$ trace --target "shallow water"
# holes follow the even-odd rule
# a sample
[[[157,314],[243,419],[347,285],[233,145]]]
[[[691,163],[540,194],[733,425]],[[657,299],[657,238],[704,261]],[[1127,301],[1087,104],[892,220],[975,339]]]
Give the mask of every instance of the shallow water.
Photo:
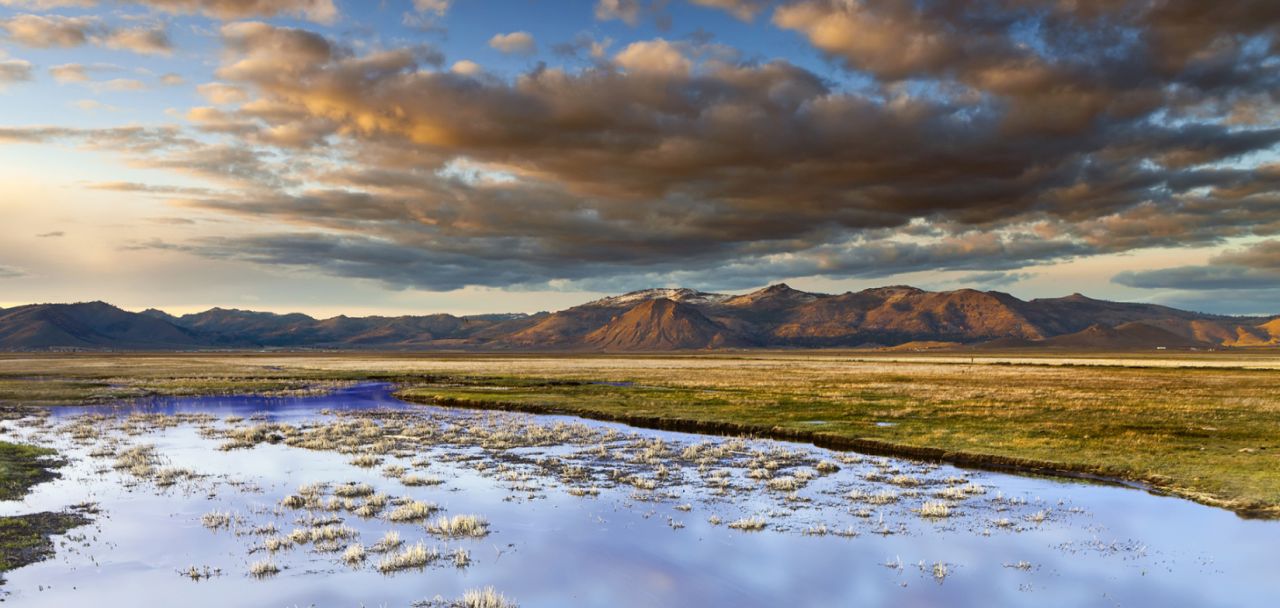
[[[680,453],[691,444],[723,445],[731,439],[637,429],[564,417],[482,413],[411,405],[393,399],[384,385],[362,385],[315,398],[230,397],[160,399],[128,406],[60,409],[45,423],[6,424],[6,432],[64,449],[73,459],[60,480],[39,486],[23,503],[0,503],[3,514],[59,509],[91,500],[102,510],[94,523],[61,537],[55,558],[8,573],[5,601],[22,606],[120,605],[245,606],[401,606],[491,585],[521,606],[1271,606],[1280,593],[1275,564],[1280,522],[1242,520],[1229,512],[1126,488],[980,472],[894,459],[854,456],[786,442],[751,440],[703,471]],[[302,545],[269,556],[283,571],[263,579],[248,575],[250,564],[268,558],[263,536],[247,532],[270,521],[285,535],[310,511],[281,508],[281,500],[308,483],[366,482],[388,495],[435,502],[445,515],[478,514],[488,519],[490,533],[483,538],[453,539],[430,535],[421,523],[398,523],[341,512],[316,514],[341,517],[367,548],[389,530],[446,552],[467,548],[473,563],[460,570],[445,558],[423,569],[381,574],[374,554],[357,568],[344,564],[340,554]],[[319,425],[336,418],[423,428],[469,428],[400,456],[383,454],[383,462],[444,479],[443,485],[409,488],[375,468],[356,467],[350,454],[267,443],[224,452],[218,431],[249,424]],[[204,476],[164,488],[111,467],[112,457],[88,455],[113,437],[124,447],[150,442],[171,466],[191,468]],[[523,445],[507,448],[466,444],[465,433],[484,428],[547,429],[574,423],[580,445]],[[81,415],[102,413],[120,422],[136,411],[172,416],[207,412],[217,419],[150,422],[90,440],[74,440],[68,431]],[[793,495],[748,477],[754,450],[783,461],[773,476],[789,478],[825,460],[841,462],[838,472],[817,475]],[[915,511],[926,501],[961,484],[980,484],[986,492],[950,501],[951,516],[929,520]],[[242,521],[230,529],[207,530],[200,518],[211,511],[229,512]],[[635,455],[657,438],[665,477]],[[754,515],[767,522],[763,531],[730,530],[726,523]],[[580,482],[549,472],[568,462],[588,471]],[[723,470],[730,489],[722,494],[706,479],[712,470]],[[221,573],[195,582],[179,573],[191,566]],[[898,495],[895,502],[876,506],[866,498],[883,491]],[[637,489],[628,475],[656,481],[657,490]],[[570,495],[569,488],[598,488],[597,497]],[[889,483],[894,474],[919,481],[919,487]],[[608,443],[607,458],[589,455],[595,443]],[[808,534],[821,526],[851,535]],[[227,416],[254,417],[242,423],[221,420]]]

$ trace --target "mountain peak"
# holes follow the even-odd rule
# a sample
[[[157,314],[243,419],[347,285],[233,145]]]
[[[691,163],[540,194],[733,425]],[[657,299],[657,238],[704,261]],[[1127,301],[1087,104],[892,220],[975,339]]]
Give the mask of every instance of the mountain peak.
[[[653,288],[629,292],[618,296],[611,296],[590,302],[585,306],[608,307],[614,308],[623,307],[628,307],[640,302],[659,299],[665,299],[677,302],[691,304],[716,304],[726,300],[731,297],[723,294],[702,292],[687,288]]]
[[[826,296],[795,290],[785,283],[778,283],[744,295],[734,297],[726,300],[725,305],[738,307],[768,305],[778,306],[783,305],[795,305],[810,302]]]
[[[864,292],[888,296],[897,295],[909,295],[925,293],[925,290],[913,286],[905,285],[893,285],[866,289]]]
[[[667,298],[660,297],[643,301],[633,306],[620,315],[614,317],[605,325],[585,336],[585,343],[602,350],[640,350],[651,351],[697,349],[736,344],[738,340],[726,332],[724,328],[702,314],[696,307]]]
[[[172,321],[176,320],[176,317],[160,309],[152,307],[153,308],[148,308],[139,313],[144,316],[160,319],[172,322]]]

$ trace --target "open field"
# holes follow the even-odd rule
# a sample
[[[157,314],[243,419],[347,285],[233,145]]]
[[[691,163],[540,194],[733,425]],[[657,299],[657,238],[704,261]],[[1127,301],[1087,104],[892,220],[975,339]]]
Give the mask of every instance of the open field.
[[[1076,466],[975,451],[948,453],[881,438],[909,426],[907,437],[923,434],[919,419],[977,434],[914,402],[932,398],[932,409],[965,411],[1005,373],[1067,373],[1080,367],[918,363],[903,364],[761,352],[750,357],[416,357],[180,358],[151,364],[95,357],[64,360],[64,375],[78,384],[136,393],[175,391],[181,395],[77,407],[13,407],[0,430],[8,442],[55,448],[65,462],[57,479],[33,486],[21,502],[0,502],[2,597],[28,606],[128,605],[144,587],[155,603],[214,608],[227,605],[400,605],[458,607],[487,588],[503,605],[548,608],[589,597],[584,606],[746,606],[833,605],[872,588],[885,605],[1075,606],[1102,603],[1214,606],[1228,588],[1233,599],[1264,603],[1277,592],[1267,558],[1280,537],[1275,522],[1239,518],[1229,511],[1112,485],[959,468],[917,456],[1030,471]],[[870,455],[778,440],[681,433],[677,429],[764,435],[917,457]],[[233,393],[254,385],[276,387],[257,395],[191,396],[192,386]],[[87,369],[138,364],[134,375],[95,379]],[[658,429],[535,412],[577,411]],[[1153,370],[1097,367],[1096,377]],[[1061,392],[1066,382],[1048,374],[1035,380]],[[417,405],[392,396],[477,406]],[[636,595],[635,580],[668,581]],[[952,405],[936,394],[946,390],[971,403]]]
[[[756,352],[697,355],[608,356],[377,354],[8,355],[0,359],[0,402],[7,407],[66,404],[166,394],[315,391],[354,380],[376,379],[398,382],[405,399],[542,412],[559,412],[691,430],[740,431],[903,455],[936,457],[965,464],[1094,474],[1142,482],[1164,491],[1250,515],[1280,517],[1280,356],[1265,352],[1174,355],[985,355],[973,357],[825,352]]]

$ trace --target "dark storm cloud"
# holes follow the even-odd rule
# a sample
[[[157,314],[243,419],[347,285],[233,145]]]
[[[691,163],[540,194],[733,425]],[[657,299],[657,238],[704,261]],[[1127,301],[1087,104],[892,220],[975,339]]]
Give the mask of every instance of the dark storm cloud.
[[[1280,290],[1280,240],[1261,241],[1244,249],[1230,250],[1212,258],[1207,265],[1144,271],[1130,271],[1119,274],[1112,279],[1117,283],[1131,287],[1148,288],[1206,290]]]
[[[1006,287],[1034,277],[1036,273],[1020,272],[981,272],[963,275],[949,282],[958,285],[988,289]]]
[[[557,284],[598,291],[624,290],[636,284],[695,284],[707,289],[744,289],[778,277],[816,275],[873,278],[924,270],[969,270],[981,268],[1009,268],[1027,263],[1009,260],[1052,259],[1071,254],[1075,246],[1068,243],[1053,243],[1027,237],[1006,239],[975,233],[930,244],[900,243],[879,240],[826,244],[806,250],[766,255],[751,255],[739,250],[720,257],[732,261],[709,264],[689,264],[681,260],[655,258],[642,263],[632,259],[603,257],[575,264],[539,256],[539,248],[519,237],[499,237],[454,239],[438,235],[406,234],[378,238],[354,235],[310,232],[202,239],[191,243],[143,242],[131,248],[181,251],[216,259],[232,259],[284,267],[304,267],[335,275],[376,280],[390,287],[450,290],[472,285],[537,289]]]
[[[345,277],[375,280],[393,289],[416,288],[445,291],[476,285],[483,286],[545,288],[547,279],[542,267],[516,258],[489,259],[423,248],[409,247],[375,238],[311,233],[288,233],[229,238],[210,238],[182,244],[154,241],[135,244],[130,249],[154,249],[186,252],[213,259],[239,260],[278,267],[294,268]],[[601,263],[586,265],[568,273],[569,278],[587,277],[626,267]]]
[[[1257,315],[1267,317],[1274,317],[1280,314],[1280,287],[1271,289],[1179,291],[1153,296],[1152,301],[1184,310],[1205,311],[1220,314],[1245,315]]]

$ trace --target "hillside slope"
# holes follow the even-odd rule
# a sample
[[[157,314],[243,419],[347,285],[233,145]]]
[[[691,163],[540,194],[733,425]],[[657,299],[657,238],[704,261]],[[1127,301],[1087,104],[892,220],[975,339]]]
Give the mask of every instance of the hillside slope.
[[[744,341],[702,314],[697,308],[665,298],[641,302],[585,336],[584,343],[599,350],[656,351],[698,349],[745,345]]]
[[[140,349],[263,348],[643,351],[751,347],[779,348],[868,347],[968,347],[1009,348],[1032,347],[1095,349],[1280,347],[1280,318],[1238,317],[1204,314],[1155,305],[1104,301],[1079,295],[1023,301],[1007,293],[966,289],[936,292],[905,286],[891,286],[833,295],[810,293],[779,284],[741,295],[712,294],[688,289],[649,289],[604,298],[556,312],[456,316],[447,314],[316,318],[301,313],[285,314],[218,308],[177,317],[153,308],[136,314],[103,303],[43,304],[0,309],[0,350],[76,349]]]

